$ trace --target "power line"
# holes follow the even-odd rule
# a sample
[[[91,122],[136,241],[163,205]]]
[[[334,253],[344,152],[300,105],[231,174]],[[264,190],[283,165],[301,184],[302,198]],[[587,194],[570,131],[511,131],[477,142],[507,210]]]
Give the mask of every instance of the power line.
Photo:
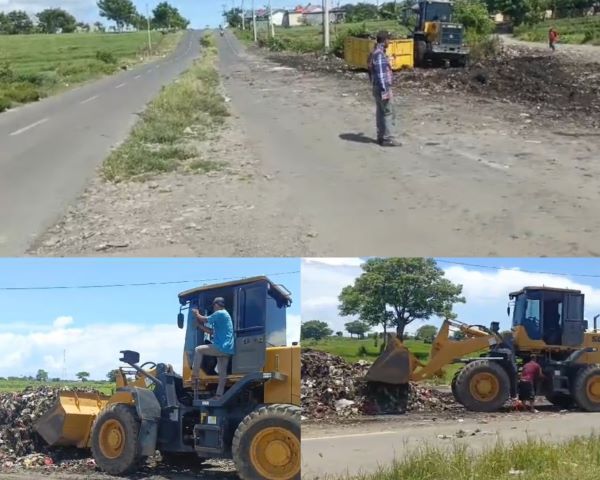
[[[526,273],[547,275],[566,276],[575,277],[596,278],[600,278],[600,274],[587,274],[567,273],[559,272],[539,271],[535,271],[519,269],[515,271]],[[436,259],[436,262],[470,267],[481,268],[496,270],[511,270],[510,268],[504,267],[499,267],[487,265],[475,264],[464,262],[453,261]]]
[[[0,291],[19,291],[36,290],[83,289],[106,288],[131,287],[156,286],[190,283],[203,283],[233,280],[238,280],[240,277],[223,277],[219,278],[214,278],[190,280],[184,280],[157,282],[129,283],[100,284],[94,285],[73,285],[51,286],[29,287],[0,287]],[[264,274],[264,276],[271,277],[286,275],[297,274],[301,272],[298,270],[296,271],[270,273]]]

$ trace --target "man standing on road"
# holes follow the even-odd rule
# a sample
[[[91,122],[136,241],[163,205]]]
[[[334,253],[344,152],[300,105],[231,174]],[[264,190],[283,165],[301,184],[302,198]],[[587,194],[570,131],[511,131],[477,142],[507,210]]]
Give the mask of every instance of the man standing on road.
[[[558,41],[558,33],[552,26],[549,30],[548,38],[549,40],[549,46],[552,51],[555,51],[555,45]]]
[[[523,367],[521,373],[521,378],[519,384],[519,399],[525,404],[529,403],[529,407],[532,412],[537,413],[534,405],[535,403],[535,387],[538,380],[544,377],[541,367],[537,361],[538,357],[535,355],[531,355],[530,359]]]
[[[373,51],[369,57],[369,76],[372,83],[376,106],[377,143],[382,146],[400,146],[401,144],[395,141],[393,133],[394,120],[392,92],[393,73],[389,59],[385,53],[389,45],[389,34],[383,31],[377,34],[377,43]]]
[[[213,302],[213,314],[207,317],[200,314],[199,309],[193,309],[192,312],[196,318],[197,322],[197,328],[212,336],[212,344],[199,345],[195,349],[192,371],[192,379],[194,383],[195,392],[198,392],[199,382],[199,375],[203,357],[205,355],[213,356],[217,358],[217,366],[219,378],[218,387],[214,399],[217,399],[224,394],[227,377],[227,370],[230,356],[234,354],[234,346],[233,323],[229,314],[225,309],[225,300],[221,297],[216,297]]]

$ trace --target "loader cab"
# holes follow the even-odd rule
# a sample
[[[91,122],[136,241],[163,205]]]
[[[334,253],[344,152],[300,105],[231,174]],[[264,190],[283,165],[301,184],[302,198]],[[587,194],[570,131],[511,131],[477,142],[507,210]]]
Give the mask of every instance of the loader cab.
[[[452,21],[453,7],[451,2],[437,1],[420,1],[417,6],[418,10],[418,21],[417,30],[425,30],[426,23],[431,22],[442,22],[444,23]]]
[[[190,380],[195,346],[212,342],[210,336],[197,328],[195,318],[192,309],[198,308],[203,315],[208,316],[213,313],[212,304],[215,297],[223,297],[225,301],[225,308],[232,318],[235,338],[235,352],[229,363],[228,375],[242,375],[264,370],[267,347],[285,347],[287,343],[286,334],[286,310],[291,304],[291,295],[283,286],[274,284],[266,277],[255,277],[244,280],[203,287],[183,292],[179,295],[180,311],[178,322],[180,328],[185,328],[185,336],[183,360],[183,381]],[[205,375],[216,375],[215,367],[216,361],[214,357],[204,356],[202,368]],[[187,322],[182,321],[182,314],[187,317]]]
[[[521,290],[510,294],[510,298],[514,303],[512,322],[513,330],[518,333],[520,329],[525,331],[527,339],[534,342],[542,342],[546,345],[555,346],[577,347],[583,345],[586,323],[583,317],[584,301],[584,295],[578,290],[560,289],[545,287],[526,287]],[[518,345],[519,349],[528,349],[526,345]]]

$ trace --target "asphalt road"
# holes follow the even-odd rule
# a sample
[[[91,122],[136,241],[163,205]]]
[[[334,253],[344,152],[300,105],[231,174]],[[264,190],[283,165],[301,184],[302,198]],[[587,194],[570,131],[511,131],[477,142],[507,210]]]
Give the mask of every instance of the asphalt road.
[[[23,255],[31,241],[53,223],[82,190],[96,168],[108,154],[111,148],[124,140],[145,105],[167,84],[188,67],[199,54],[201,31],[191,31],[186,33],[175,51],[167,57],[100,80],[0,115],[0,256],[18,256]]]
[[[491,447],[500,440],[506,443],[525,441],[538,438],[553,442],[565,441],[573,437],[597,433],[600,428],[600,415],[591,413],[545,414],[533,415],[528,413],[517,416],[498,417],[483,424],[480,420],[465,420],[459,424],[456,420],[407,425],[400,422],[380,422],[348,428],[333,426],[328,429],[314,429],[302,427],[302,478],[308,480],[342,477],[374,472],[381,467],[390,467],[394,461],[403,459],[419,449],[429,446],[440,449],[452,449],[457,445],[464,445],[475,451]],[[461,438],[456,437],[458,430],[464,431],[467,435]],[[475,435],[468,435],[479,430]]]

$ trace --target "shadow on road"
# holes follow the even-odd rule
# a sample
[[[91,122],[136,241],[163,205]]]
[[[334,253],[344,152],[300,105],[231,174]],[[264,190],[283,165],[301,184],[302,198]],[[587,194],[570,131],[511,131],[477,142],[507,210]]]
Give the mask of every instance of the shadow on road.
[[[376,144],[377,142],[375,138],[368,137],[362,133],[343,133],[338,136],[343,140],[357,143],[370,144]]]

